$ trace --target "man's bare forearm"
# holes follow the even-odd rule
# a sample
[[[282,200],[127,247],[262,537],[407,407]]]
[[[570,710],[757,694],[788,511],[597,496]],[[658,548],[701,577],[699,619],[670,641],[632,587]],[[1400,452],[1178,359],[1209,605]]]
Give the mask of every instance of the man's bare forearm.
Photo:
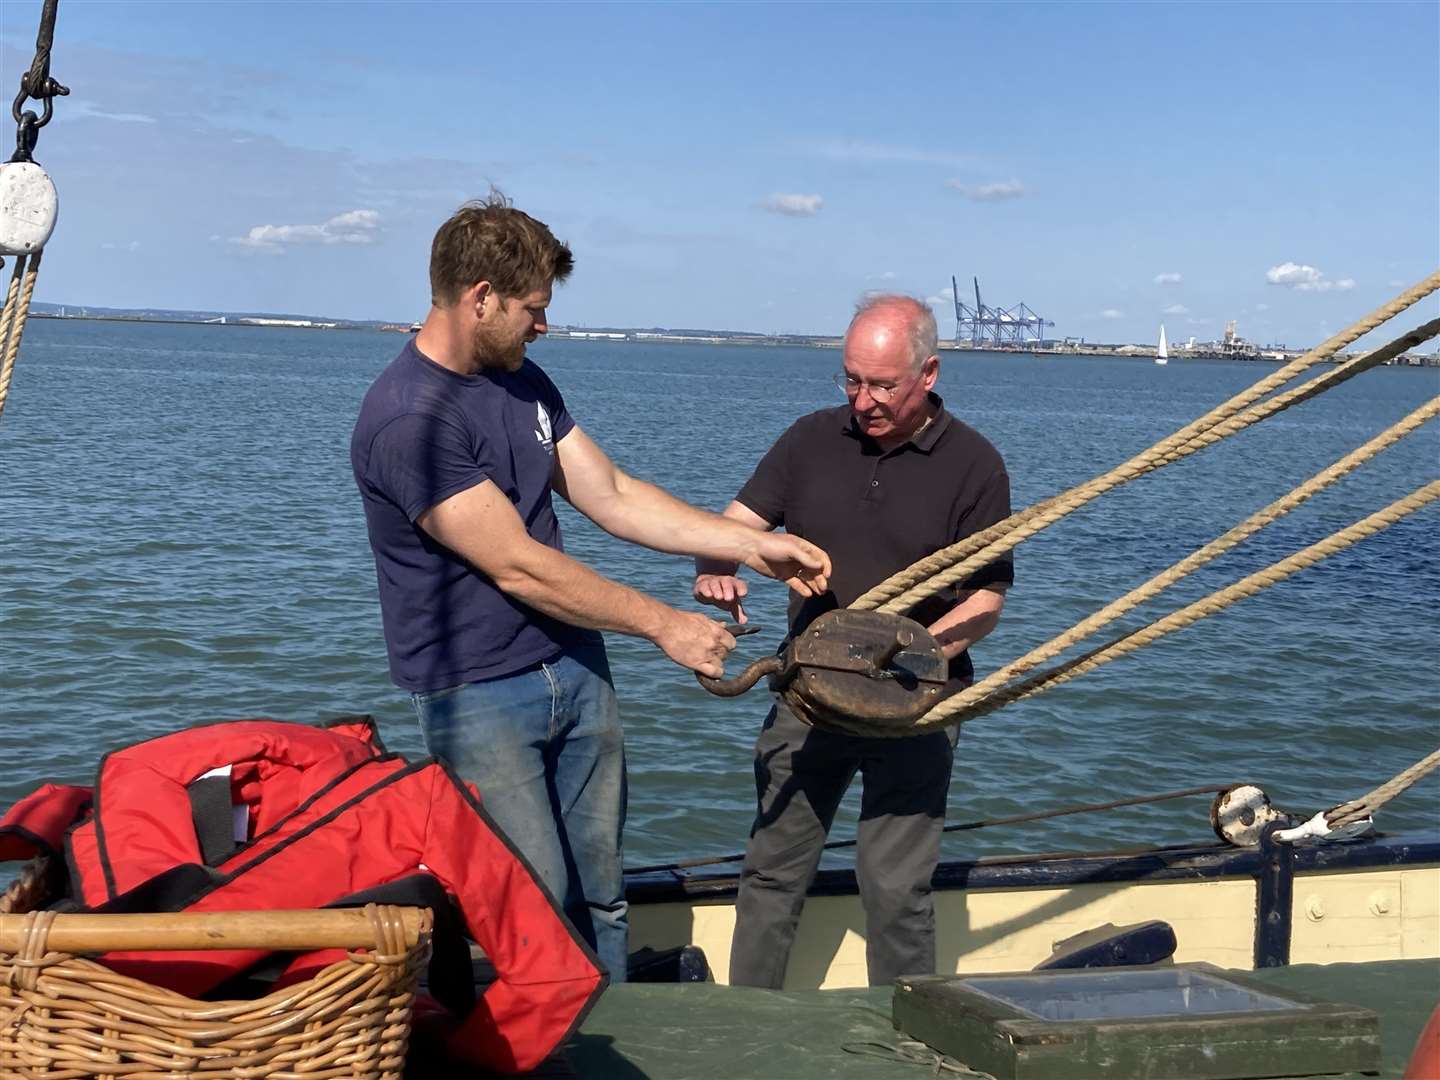
[[[770,530],[775,527],[742,503],[737,500],[729,503],[720,516],[754,529]],[[695,559],[695,571],[697,575],[733,576],[738,572],[739,564],[738,560],[719,558],[709,558],[701,556]]]
[[[495,573],[494,582],[501,591],[526,605],[569,624],[593,629],[615,631],[655,640],[672,609],[655,599],[603,576],[561,552],[537,543],[523,551]]]
[[[488,479],[439,503],[416,518],[416,523],[437,541],[462,557],[509,597],[547,615],[575,626],[628,633],[651,640],[678,664],[707,675],[723,674],[723,658],[735,642],[720,623],[695,613],[683,612],[606,578],[564,554],[530,537],[509,499]]]
[[[947,659],[954,658],[992,632],[998,624],[1006,598],[1002,588],[983,588],[969,592],[948,612],[928,628],[942,648]]]
[[[725,655],[734,647],[734,640],[720,623],[697,613],[684,612],[610,580],[545,545],[535,544],[520,548],[493,571],[495,584],[507,595],[549,615],[573,625],[632,634],[651,641],[676,663],[705,675],[722,676]]]
[[[611,535],[658,551],[730,563],[730,572],[754,553],[756,546],[755,530],[726,514],[716,514],[693,507],[655,485],[620,473],[614,493],[603,500],[603,505],[594,508],[591,518]]]

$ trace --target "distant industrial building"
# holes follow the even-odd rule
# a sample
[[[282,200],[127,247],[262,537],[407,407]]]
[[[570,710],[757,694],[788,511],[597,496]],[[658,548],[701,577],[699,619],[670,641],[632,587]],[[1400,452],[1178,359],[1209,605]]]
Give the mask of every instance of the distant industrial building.
[[[307,319],[288,319],[257,317],[240,317],[234,321],[240,323],[250,325],[288,327],[309,328],[335,328],[339,325],[335,322],[319,321]]]

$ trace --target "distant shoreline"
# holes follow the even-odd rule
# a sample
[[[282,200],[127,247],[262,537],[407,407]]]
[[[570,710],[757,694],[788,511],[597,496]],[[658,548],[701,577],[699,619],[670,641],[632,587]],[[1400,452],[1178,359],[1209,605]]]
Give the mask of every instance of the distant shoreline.
[[[657,331],[611,331],[577,330],[566,327],[550,331],[546,340],[610,344],[726,345],[752,347],[788,347],[840,349],[842,338],[819,335],[791,335],[668,333]],[[90,314],[76,315],[31,311],[29,318],[62,321],[86,321],[237,328],[328,330],[360,330],[370,332],[410,332],[410,325],[384,323],[306,320],[224,316],[207,319],[165,318],[119,314]],[[1154,355],[1148,346],[1077,343],[1038,348],[998,345],[978,348],[967,342],[940,341],[939,350],[949,353],[975,352],[1037,356],[1113,358],[1152,361]],[[1171,348],[1171,361],[1218,360],[1283,363],[1302,355],[1305,350],[1270,350],[1254,355],[1225,355]],[[1440,367],[1440,354],[1405,354],[1385,366],[1428,368]],[[1334,358],[1338,363],[1350,357],[1350,353],[1340,353]]]

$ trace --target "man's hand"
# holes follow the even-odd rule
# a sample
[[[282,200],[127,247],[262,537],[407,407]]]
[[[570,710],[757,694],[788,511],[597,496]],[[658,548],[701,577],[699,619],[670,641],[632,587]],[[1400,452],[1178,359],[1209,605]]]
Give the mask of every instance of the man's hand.
[[[693,588],[693,596],[700,602],[718,607],[727,612],[733,621],[740,624],[747,623],[747,618],[742,605],[743,600],[748,593],[748,586],[735,575],[702,573],[697,575]]]
[[[735,646],[735,638],[723,628],[723,624],[699,614],[672,610],[652,639],[674,662],[699,673],[718,678],[724,675],[724,659]]]
[[[753,550],[744,558],[744,564],[764,575],[784,582],[791,589],[803,596],[819,596],[828,590],[828,576],[832,569],[830,557],[819,547],[805,540],[787,533],[760,533],[756,538]]]

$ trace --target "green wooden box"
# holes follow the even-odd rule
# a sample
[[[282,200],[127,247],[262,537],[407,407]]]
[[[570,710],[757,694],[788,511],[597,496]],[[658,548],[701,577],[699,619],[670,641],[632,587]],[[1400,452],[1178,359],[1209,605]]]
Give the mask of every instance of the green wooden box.
[[[1273,988],[1204,963],[1147,967],[1104,968],[982,975],[903,977],[896,981],[892,1010],[893,1026],[940,1052],[1003,1080],[1232,1080],[1378,1071],[1381,1054],[1378,1017],[1372,1011]]]

